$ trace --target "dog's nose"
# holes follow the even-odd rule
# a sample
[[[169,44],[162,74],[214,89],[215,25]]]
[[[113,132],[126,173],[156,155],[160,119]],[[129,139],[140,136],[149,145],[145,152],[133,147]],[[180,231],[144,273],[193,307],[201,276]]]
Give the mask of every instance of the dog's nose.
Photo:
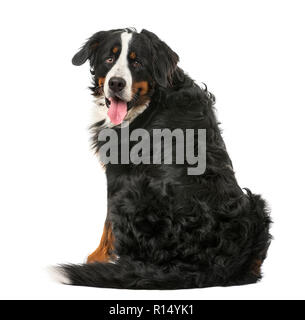
[[[125,85],[126,87],[126,82],[123,78],[117,77],[111,77],[109,81],[109,88],[114,92],[119,92],[124,89]]]

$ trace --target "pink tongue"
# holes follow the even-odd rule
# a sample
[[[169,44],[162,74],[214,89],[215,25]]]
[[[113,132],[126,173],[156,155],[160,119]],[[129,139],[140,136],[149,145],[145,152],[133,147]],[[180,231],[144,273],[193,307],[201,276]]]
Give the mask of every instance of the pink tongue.
[[[127,113],[127,103],[123,101],[110,98],[110,105],[107,113],[111,121],[114,125],[118,125],[118,124],[122,123]]]

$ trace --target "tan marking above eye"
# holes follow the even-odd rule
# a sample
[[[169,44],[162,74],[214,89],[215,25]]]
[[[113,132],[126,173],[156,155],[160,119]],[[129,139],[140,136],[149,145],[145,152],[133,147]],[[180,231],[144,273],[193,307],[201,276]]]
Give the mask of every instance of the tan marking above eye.
[[[99,87],[102,87],[103,86],[105,81],[105,77],[101,77],[98,79],[98,83]]]
[[[92,44],[91,45],[91,49],[96,49],[98,47],[99,43],[100,42],[96,42]]]
[[[119,49],[118,47],[114,47],[112,50],[113,53],[117,53]]]
[[[138,92],[139,88],[140,90],[140,95],[142,96],[146,94],[147,94],[149,86],[147,81],[141,81],[139,82],[135,82],[133,85],[133,91],[134,93]]]
[[[131,52],[130,54],[130,58],[133,59],[137,58],[136,57],[136,53],[135,52]]]

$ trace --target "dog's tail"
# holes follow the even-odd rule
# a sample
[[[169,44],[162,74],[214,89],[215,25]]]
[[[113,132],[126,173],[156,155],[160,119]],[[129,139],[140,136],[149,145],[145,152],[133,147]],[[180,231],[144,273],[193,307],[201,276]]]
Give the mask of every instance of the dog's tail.
[[[239,277],[233,280],[215,279],[215,275],[207,270],[203,271],[194,270],[190,267],[182,271],[175,267],[165,269],[160,266],[145,263],[138,261],[133,261],[128,258],[120,258],[116,263],[101,263],[97,262],[93,263],[76,265],[72,264],[62,265],[55,267],[56,275],[56,279],[65,284],[71,285],[97,287],[104,288],[133,289],[156,289],[160,290],[197,288],[201,288],[213,286],[221,286],[240,285],[254,283],[260,279],[259,275],[252,274],[245,277]]]
[[[198,281],[198,272],[194,273],[186,273],[182,274],[179,270],[167,269],[154,265],[131,260],[127,258],[121,258],[114,263],[100,263],[98,262],[86,264],[71,264],[56,266],[53,270],[53,277],[55,270],[56,279],[64,284],[106,288],[133,289],[181,289],[198,287],[202,281]]]

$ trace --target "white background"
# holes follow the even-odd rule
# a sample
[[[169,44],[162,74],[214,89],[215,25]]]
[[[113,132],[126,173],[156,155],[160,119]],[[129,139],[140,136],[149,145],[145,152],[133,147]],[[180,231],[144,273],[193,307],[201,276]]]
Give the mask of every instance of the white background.
[[[247,1],[243,0],[215,1],[121,1],[12,1],[1,2],[0,9],[1,56],[0,63],[0,162],[0,246],[0,298],[29,299],[279,299],[304,298],[304,243],[305,239],[304,184],[304,160],[305,56],[304,35],[305,25],[303,1]],[[89,135],[87,129],[92,101],[89,90],[90,80],[88,63],[81,67],[72,67],[71,58],[87,37],[97,31],[130,26],[153,31],[180,55],[180,66],[199,82],[205,82],[216,96],[218,117],[222,124],[224,138],[240,185],[262,194],[268,201],[272,210],[274,240],[263,268],[265,277],[259,284],[240,287],[169,291],[136,291],[71,287],[58,284],[52,281],[45,270],[47,266],[67,262],[80,263],[97,247],[101,236],[106,210],[106,183],[104,174],[89,147]]]

